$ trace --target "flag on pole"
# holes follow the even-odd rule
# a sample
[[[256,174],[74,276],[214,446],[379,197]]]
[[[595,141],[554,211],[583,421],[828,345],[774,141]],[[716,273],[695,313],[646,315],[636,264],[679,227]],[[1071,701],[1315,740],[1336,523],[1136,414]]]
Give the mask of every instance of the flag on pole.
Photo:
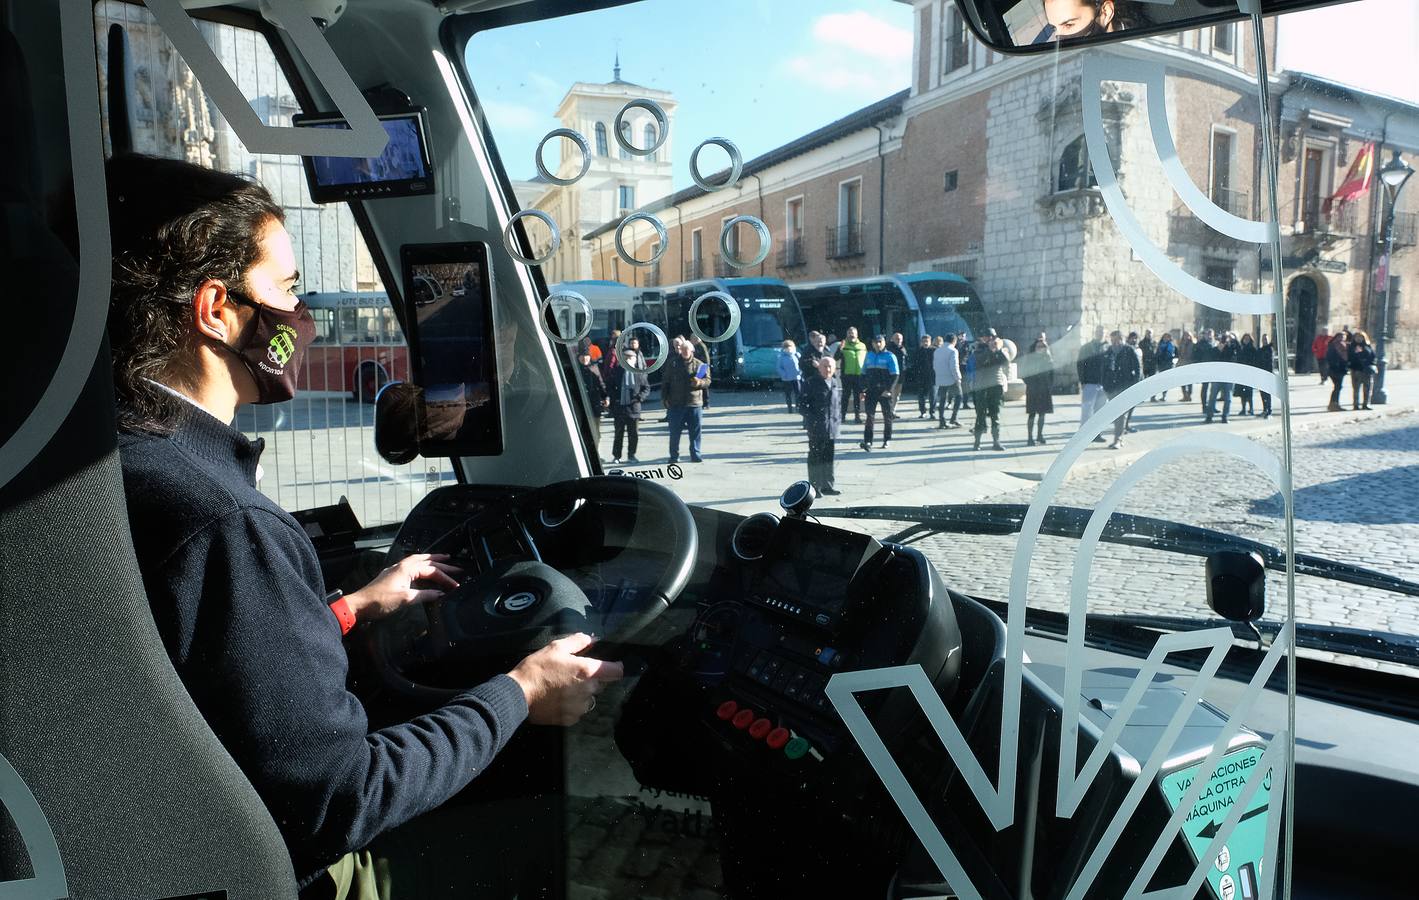
[[[1323,205],[1323,213],[1328,216],[1334,207],[1341,206],[1364,195],[1368,192],[1374,169],[1375,145],[1372,141],[1365,144],[1352,163],[1343,182],[1333,195],[1327,198]]]

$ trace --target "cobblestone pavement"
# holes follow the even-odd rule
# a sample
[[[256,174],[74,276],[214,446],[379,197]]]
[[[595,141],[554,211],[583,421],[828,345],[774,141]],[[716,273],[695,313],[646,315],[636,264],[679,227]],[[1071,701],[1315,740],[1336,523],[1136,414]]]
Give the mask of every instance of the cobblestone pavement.
[[[1357,419],[1337,416],[1338,421],[1297,431],[1294,440],[1294,485],[1297,551],[1361,565],[1411,580],[1419,580],[1419,414],[1411,412],[1383,418]],[[1146,475],[1130,492],[1119,511],[1207,527],[1281,547],[1285,540],[1281,496],[1263,474],[1246,464],[1218,456],[1192,456]],[[1202,559],[1118,545],[1101,544],[1089,573],[1089,612],[1207,616]],[[1297,583],[1297,621],[1419,635],[1419,598],[1302,576]],[[957,589],[982,596],[1005,597],[1016,536],[944,535],[925,539],[918,544]],[[1069,585],[1079,540],[1043,537],[1034,552],[1028,598],[1032,607],[1067,611]],[[1120,467],[1098,469],[1065,482],[1055,503],[1091,508],[1118,476]],[[1285,615],[1284,577],[1274,572],[1268,583],[1268,619],[1280,621]],[[1036,487],[989,498],[1001,503],[1030,503]],[[1280,454],[1280,434],[1274,431],[1252,438],[1269,450]]]

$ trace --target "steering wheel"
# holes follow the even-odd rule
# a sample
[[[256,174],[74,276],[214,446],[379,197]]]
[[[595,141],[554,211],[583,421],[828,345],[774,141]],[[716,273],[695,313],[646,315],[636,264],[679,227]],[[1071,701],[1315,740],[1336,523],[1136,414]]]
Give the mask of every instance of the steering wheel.
[[[482,546],[487,564],[483,570],[425,606],[430,628],[419,637],[421,657],[436,664],[478,661],[509,663],[561,635],[582,630],[600,639],[587,652],[602,656],[613,655],[619,646],[629,643],[669,608],[691,577],[698,550],[698,533],[688,507],[672,490],[651,481],[623,476],[600,476],[557,483],[511,497],[507,503],[476,513],[452,533],[463,547]],[[543,560],[525,523],[540,515],[545,524],[548,513],[561,518],[587,501],[632,506],[656,515],[656,524],[666,529],[660,549],[668,549],[670,558],[649,587],[621,594],[615,609],[597,609],[577,584]],[[390,660],[398,628],[385,625],[400,613],[370,627],[366,646],[385,684],[397,692],[426,700],[446,698],[458,689],[415,683]],[[517,551],[496,555],[491,546],[510,536]],[[441,552],[449,549],[436,544],[431,550]]]

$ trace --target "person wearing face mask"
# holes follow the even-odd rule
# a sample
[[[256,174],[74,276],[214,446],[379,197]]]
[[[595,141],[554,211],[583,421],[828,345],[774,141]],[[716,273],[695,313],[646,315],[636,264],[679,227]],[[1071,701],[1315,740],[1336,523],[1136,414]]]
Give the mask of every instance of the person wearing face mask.
[[[373,896],[376,881],[391,878],[398,896],[431,896],[407,880],[420,877],[417,861],[400,862],[395,848],[416,827],[467,841],[466,833],[420,817],[457,811],[439,808],[484,770],[524,722],[571,725],[590,709],[601,686],[623,674],[621,664],[580,657],[592,638],[579,634],[551,642],[503,674],[456,694],[441,706],[406,722],[373,729],[361,701],[347,689],[348,661],[342,639],[352,629],[455,588],[459,571],[440,555],[411,554],[350,594],[328,593],[313,542],[295,519],[255,487],[263,441],[249,439],[230,424],[240,404],[291,400],[304,353],[314,335],[312,314],[296,296],[299,275],[281,207],[257,182],[178,161],[120,154],[107,165],[113,260],[112,293],[108,319],[123,479],[134,549],[156,625],[176,672],[214,733],[245,774],[280,828],[302,889],[344,886],[335,896]],[[532,852],[535,821],[501,821],[488,838],[488,871],[510,872],[506,860]],[[541,889],[508,873],[517,882],[476,877],[487,896]]]
[[[1083,38],[1126,30],[1139,24],[1139,15],[1130,0],[1041,0],[1048,27],[1035,39],[1035,43],[1072,38]]]

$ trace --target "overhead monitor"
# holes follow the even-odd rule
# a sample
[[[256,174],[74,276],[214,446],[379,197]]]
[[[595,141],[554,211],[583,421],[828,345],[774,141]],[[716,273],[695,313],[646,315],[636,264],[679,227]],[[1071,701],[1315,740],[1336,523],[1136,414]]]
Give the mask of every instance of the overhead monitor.
[[[373,158],[306,156],[302,158],[312,199],[318,203],[380,199],[431,194],[435,188],[422,109],[410,109],[399,112],[382,114],[379,119],[389,138],[383,153]],[[323,114],[293,116],[293,124],[302,127],[349,130],[344,118]]]

